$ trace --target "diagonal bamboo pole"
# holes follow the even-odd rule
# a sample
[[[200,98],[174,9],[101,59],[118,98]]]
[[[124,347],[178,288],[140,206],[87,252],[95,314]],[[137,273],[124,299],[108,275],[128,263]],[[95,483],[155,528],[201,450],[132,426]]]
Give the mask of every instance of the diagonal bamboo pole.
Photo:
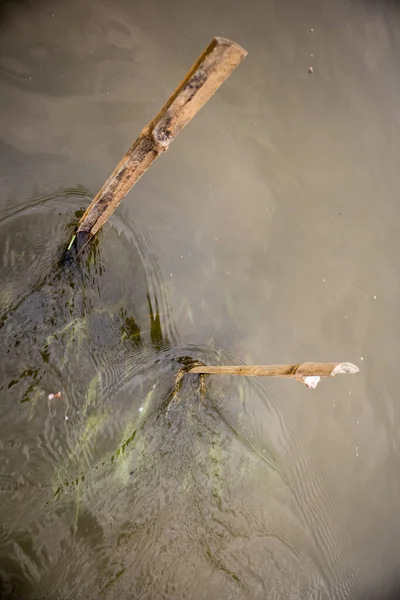
[[[82,247],[89,239],[96,234],[115,210],[124,197],[151,165],[158,156],[165,151],[183,128],[187,125],[244,58],[248,53],[236,43],[220,37],[215,37],[190,70],[176,90],[153,120],[144,128],[137,139],[122,159],[93,200],[80,220],[77,230],[68,247],[70,249],[76,237],[78,249]]]

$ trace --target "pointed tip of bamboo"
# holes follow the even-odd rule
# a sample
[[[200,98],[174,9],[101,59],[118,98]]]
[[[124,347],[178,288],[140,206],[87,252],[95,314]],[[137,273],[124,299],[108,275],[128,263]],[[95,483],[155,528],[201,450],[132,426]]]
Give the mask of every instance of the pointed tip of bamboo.
[[[354,374],[359,373],[360,369],[355,365],[351,363],[347,362],[342,362],[344,363],[338,363],[334,368],[332,371],[331,375],[334,376],[338,374]]]

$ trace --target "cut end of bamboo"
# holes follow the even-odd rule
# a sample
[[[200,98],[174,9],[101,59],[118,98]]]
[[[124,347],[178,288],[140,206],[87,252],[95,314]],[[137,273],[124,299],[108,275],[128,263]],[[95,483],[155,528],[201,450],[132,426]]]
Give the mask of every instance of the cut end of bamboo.
[[[333,377],[339,374],[355,374],[359,372],[359,368],[354,364],[347,362],[340,363],[305,363],[299,366],[295,372],[294,377],[297,381],[304,383],[309,389],[315,389],[320,381],[322,377]]]
[[[337,375],[338,374],[355,374],[360,372],[359,368],[355,365],[351,363],[348,362],[338,363],[337,365],[333,370],[331,374],[333,376]]]
[[[228,47],[234,48],[242,55],[242,59],[246,57],[248,53],[244,48],[235,42],[232,41],[226,38],[219,36],[214,36],[213,41],[219,45],[224,45]]]

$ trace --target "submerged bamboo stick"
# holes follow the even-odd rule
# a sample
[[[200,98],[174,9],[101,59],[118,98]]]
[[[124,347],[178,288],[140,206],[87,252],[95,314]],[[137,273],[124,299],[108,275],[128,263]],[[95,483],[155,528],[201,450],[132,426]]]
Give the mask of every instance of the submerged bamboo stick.
[[[166,150],[178,134],[191,120],[244,58],[248,53],[234,42],[219,37],[215,37],[188,73],[176,90],[157,115],[143,130],[93,200],[79,222],[76,234],[78,247],[82,247],[103,225],[117,207],[123,198],[159,155]]]
[[[210,374],[224,374],[246,376],[257,376],[272,377],[291,378],[303,383],[308,387],[315,388],[319,382],[321,377],[331,377],[340,374],[351,374],[358,373],[359,369],[356,365],[347,362],[335,363],[306,362],[301,364],[281,365],[262,365],[248,366],[244,365],[236,366],[217,366],[197,365],[185,371],[188,373],[196,373],[201,375]]]

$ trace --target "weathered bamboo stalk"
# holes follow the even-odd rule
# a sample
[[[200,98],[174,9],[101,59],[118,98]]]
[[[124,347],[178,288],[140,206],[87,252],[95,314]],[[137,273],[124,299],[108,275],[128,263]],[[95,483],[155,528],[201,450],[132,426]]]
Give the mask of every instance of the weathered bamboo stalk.
[[[302,364],[280,365],[262,365],[248,366],[244,365],[236,366],[217,366],[197,365],[185,371],[187,373],[195,373],[203,375],[208,374],[252,376],[291,378],[301,382],[310,387],[315,388],[321,377],[331,377],[340,374],[351,374],[358,373],[359,369],[356,365],[347,362],[337,363],[327,363],[307,362]]]
[[[188,370],[189,373],[208,374],[224,374],[248,376],[290,377],[295,377],[296,375],[309,376],[333,376],[337,374],[351,373],[355,373],[359,372],[359,368],[350,363],[323,363],[307,362],[301,364],[279,365],[259,365],[249,366],[245,365],[233,366],[200,366],[196,365]]]
[[[234,42],[222,38],[215,37],[188,73],[176,90],[153,120],[146,126],[95,197],[79,222],[76,234],[78,247],[82,247],[105,223],[124,197],[160,154],[166,150],[178,134],[191,120],[244,58],[248,53]]]

